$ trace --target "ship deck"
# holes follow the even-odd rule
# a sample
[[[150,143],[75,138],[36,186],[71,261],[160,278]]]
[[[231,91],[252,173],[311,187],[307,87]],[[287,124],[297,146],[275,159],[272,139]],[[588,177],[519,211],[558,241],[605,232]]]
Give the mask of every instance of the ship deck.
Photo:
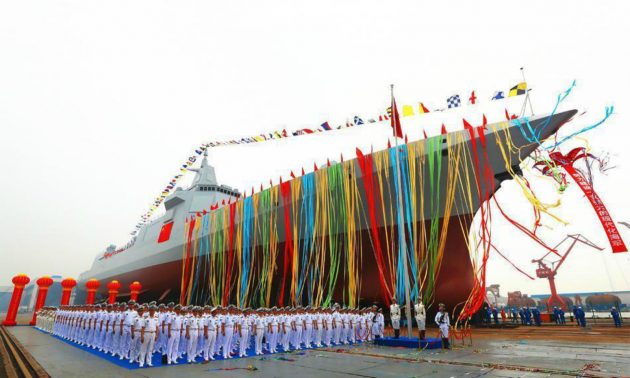
[[[473,346],[456,345],[452,351],[434,350],[419,351],[411,349],[380,347],[370,345],[312,350],[301,353],[285,353],[225,361],[217,361],[206,364],[182,365],[130,370],[123,368],[41,332],[31,327],[14,327],[8,329],[52,377],[168,377],[176,375],[180,377],[210,376],[215,377],[283,377],[288,376],[311,377],[416,377],[427,376],[450,377],[530,377],[555,376],[586,376],[601,377],[630,375],[630,327],[615,328],[608,324],[598,324],[583,330],[570,324],[566,326],[520,327],[512,329],[474,329],[473,334]],[[437,330],[431,329],[427,333],[432,334]]]

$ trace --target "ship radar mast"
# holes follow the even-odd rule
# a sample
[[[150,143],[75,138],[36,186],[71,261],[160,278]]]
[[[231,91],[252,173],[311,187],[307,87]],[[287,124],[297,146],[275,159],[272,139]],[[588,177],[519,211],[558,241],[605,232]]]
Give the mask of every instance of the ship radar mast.
[[[203,187],[215,186],[219,185],[217,181],[214,167],[208,164],[207,158],[208,154],[207,149],[204,151],[203,158],[201,164],[199,168],[189,168],[188,170],[196,173],[191,186],[189,190],[199,190]]]

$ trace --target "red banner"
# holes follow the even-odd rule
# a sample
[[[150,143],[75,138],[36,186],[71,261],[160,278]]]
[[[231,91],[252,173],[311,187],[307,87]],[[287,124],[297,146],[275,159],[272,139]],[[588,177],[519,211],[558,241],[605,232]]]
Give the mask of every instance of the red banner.
[[[627,248],[622,239],[608,211],[603,203],[588,181],[578,172],[574,168],[571,164],[561,164],[561,165],[580,187],[591,203],[608,237],[613,253],[628,252]]]

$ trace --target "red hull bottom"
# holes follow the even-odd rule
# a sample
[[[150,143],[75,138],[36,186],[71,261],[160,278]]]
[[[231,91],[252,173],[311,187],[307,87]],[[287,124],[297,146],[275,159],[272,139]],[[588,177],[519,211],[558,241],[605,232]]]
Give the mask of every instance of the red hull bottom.
[[[451,217],[441,266],[436,281],[433,303],[443,303],[450,309],[461,308],[462,303],[466,301],[472,289],[474,281],[474,275],[467,245],[461,230],[469,230],[469,217]],[[154,300],[164,302],[170,301],[178,302],[181,288],[182,260],[157,265],[107,278],[104,282],[115,279],[120,282],[122,288],[127,288],[131,282],[138,281],[142,284],[143,290],[139,296],[139,300],[145,302]],[[379,272],[374,255],[371,251],[371,245],[369,232],[364,230],[361,234],[363,245],[360,298],[361,306],[370,305],[374,303],[384,304],[383,292],[380,285]],[[275,280],[271,293],[279,293],[283,274],[282,252],[285,244],[281,244],[278,249],[279,255]],[[341,272],[334,291],[333,299],[339,303],[343,302],[344,277]],[[102,298],[106,298],[107,294],[103,284],[98,294]],[[121,291],[118,299],[123,300],[128,299],[129,294]],[[385,230],[380,228],[381,240],[385,240]],[[345,267],[341,266],[339,271],[343,272]],[[290,285],[287,281],[287,293]],[[424,224],[428,231],[429,224]],[[463,229],[460,222],[464,222]],[[400,303],[404,298],[399,298]]]

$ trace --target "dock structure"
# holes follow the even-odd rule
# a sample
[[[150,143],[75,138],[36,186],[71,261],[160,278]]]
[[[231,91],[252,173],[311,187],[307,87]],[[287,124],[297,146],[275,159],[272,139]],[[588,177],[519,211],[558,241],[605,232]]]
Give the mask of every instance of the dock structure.
[[[291,376],[310,377],[341,377],[450,376],[520,377],[567,376],[598,377],[630,376],[630,328],[615,328],[608,324],[598,324],[586,329],[570,326],[518,327],[511,329],[474,329],[474,346],[456,347],[451,351],[402,349],[377,346],[372,344],[310,350],[198,364],[143,368],[122,367],[31,327],[22,326],[3,329],[1,335],[10,337],[15,345],[29,355],[30,374],[5,374],[7,366],[0,373],[10,377],[168,377],[172,376],[185,377],[209,376],[224,377],[287,377]]]

